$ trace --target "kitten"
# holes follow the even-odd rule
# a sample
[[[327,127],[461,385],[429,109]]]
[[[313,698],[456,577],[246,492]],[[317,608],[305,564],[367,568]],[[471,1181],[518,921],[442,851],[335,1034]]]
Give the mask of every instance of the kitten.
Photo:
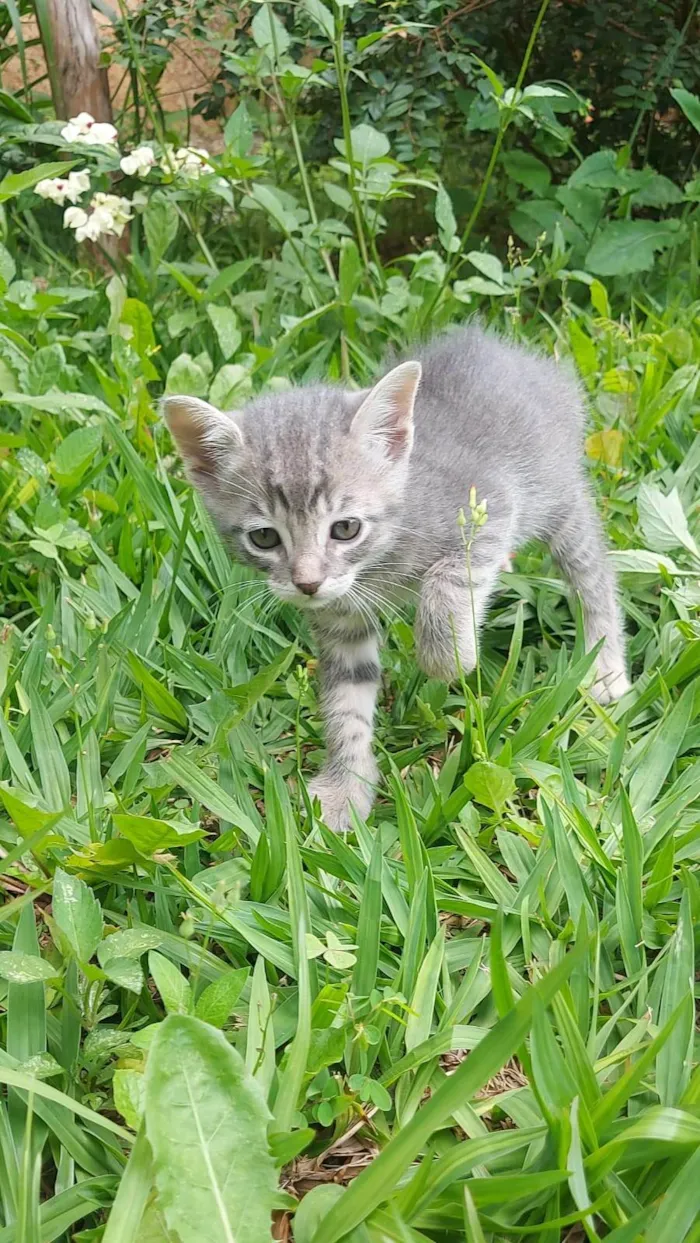
[[[514,548],[535,537],[546,540],[583,604],[587,646],[606,640],[598,655],[593,694],[605,704],[627,691],[623,631],[613,575],[606,559],[599,521],[591,500],[582,457],[585,405],[576,381],[566,369],[471,325],[439,338],[362,393],[320,384],[254,400],[245,410],[226,415],[191,397],[168,397],[163,410],[188,472],[238,559],[263,571],[274,594],[307,610],[317,640],[328,753],[325,767],[310,788],[320,799],[325,822],[338,831],[348,828],[352,804],[362,817],[371,809],[377,775],[371,744],[380,671],[376,612],[403,591],[418,602],[415,629],[418,662],[428,675],[449,680],[455,677],[455,638],[463,671],[475,668],[475,626],[480,629],[502,565]],[[488,503],[488,523],[479,531],[472,552],[472,587],[470,593],[458,512],[467,505],[471,485]]]

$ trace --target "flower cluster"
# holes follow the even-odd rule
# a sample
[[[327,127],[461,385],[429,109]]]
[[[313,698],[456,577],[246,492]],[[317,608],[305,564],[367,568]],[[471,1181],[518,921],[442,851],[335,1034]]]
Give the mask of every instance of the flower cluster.
[[[86,240],[96,241],[102,235],[121,237],[127,222],[132,218],[130,201],[123,197],[111,194],[96,193],[91,200],[89,213],[81,207],[69,207],[64,214],[64,225],[75,230],[75,235],[78,242]]]
[[[119,166],[124,175],[146,178],[154,167],[168,175],[196,179],[211,170],[209,154],[204,148],[167,146],[159,157],[151,145],[143,145],[120,157]],[[94,194],[87,209],[81,206],[69,206],[64,213],[64,226],[75,230],[76,241],[95,240],[103,235],[122,236],[126,224],[132,217],[132,203],[125,197],[100,192]],[[118,134],[113,124],[96,122],[90,114],[83,112],[69,120],[60,131],[66,143],[117,148]],[[74,204],[91,188],[91,175],[87,168],[60,178],[45,178],[34,187],[37,194],[62,206],[67,202]]]
[[[126,175],[131,176],[137,175],[142,178],[146,177],[150,171],[157,163],[156,156],[151,146],[145,145],[135,149],[128,155],[121,158],[120,163],[120,168]]]
[[[118,135],[115,127],[109,123],[96,122],[90,114],[84,112],[70,119],[61,132],[61,137],[71,144],[76,143],[88,145],[116,145]]]
[[[209,154],[206,149],[191,147],[185,147],[175,150],[170,146],[166,151],[165,157],[161,165],[165,171],[180,173],[190,177],[197,178],[210,171]]]
[[[74,203],[90,188],[90,174],[88,169],[73,171],[67,177],[59,178],[49,178],[39,181],[35,187],[35,192],[42,198],[51,200],[61,206],[67,201]]]

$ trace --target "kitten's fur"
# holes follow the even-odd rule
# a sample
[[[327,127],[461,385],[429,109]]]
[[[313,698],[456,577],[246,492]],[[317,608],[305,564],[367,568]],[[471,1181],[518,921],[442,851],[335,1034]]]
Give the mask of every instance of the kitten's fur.
[[[534,536],[546,540],[583,603],[587,646],[606,640],[598,656],[594,692],[603,704],[627,691],[622,624],[596,512],[591,501],[582,456],[584,403],[574,376],[553,361],[524,351],[473,325],[435,340],[362,394],[320,384],[254,400],[244,411],[224,415],[197,399],[170,397],[164,412],[187,469],[238,558],[266,572],[272,591],[308,610],[318,643],[328,758],[313,786],[330,827],[347,828],[351,804],[365,816],[373,801],[377,770],[370,746],[379,676],[378,633],[372,619],[378,599],[395,600],[400,588],[417,600],[416,641],[419,664],[428,674],[450,680],[455,674],[454,637],[465,672],[476,665],[474,629],[458,512],[467,505],[471,485],[488,503],[488,523],[479,531],[472,553],[472,586],[477,629],[481,625],[502,564],[513,550]],[[275,529],[282,544],[267,551],[254,548],[247,533],[262,527]],[[347,541],[329,537],[333,522],[361,519],[360,535]]]

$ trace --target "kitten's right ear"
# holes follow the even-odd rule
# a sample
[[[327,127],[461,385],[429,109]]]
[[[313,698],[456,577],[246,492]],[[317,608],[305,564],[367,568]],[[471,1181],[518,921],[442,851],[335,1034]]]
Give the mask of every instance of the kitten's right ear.
[[[161,412],[179,449],[189,477],[196,483],[206,482],[206,477],[215,477],[220,469],[222,458],[240,450],[243,443],[241,430],[232,416],[223,413],[205,401],[189,396],[170,396],[161,399]]]

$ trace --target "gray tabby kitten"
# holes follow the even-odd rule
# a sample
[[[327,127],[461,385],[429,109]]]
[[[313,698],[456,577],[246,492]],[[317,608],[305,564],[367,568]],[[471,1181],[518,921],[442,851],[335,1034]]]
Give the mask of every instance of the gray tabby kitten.
[[[328,385],[315,385],[256,399],[245,410],[226,414],[193,397],[167,397],[163,411],[189,473],[238,559],[263,571],[274,594],[307,610],[318,644],[328,758],[312,787],[329,827],[347,829],[351,805],[364,817],[372,806],[378,770],[372,754],[373,717],[380,678],[376,608],[405,594],[418,602],[415,631],[418,661],[427,674],[450,681],[455,675],[455,638],[463,671],[473,670],[477,655],[474,632],[481,626],[503,563],[514,549],[534,537],[546,540],[583,604],[587,646],[606,640],[598,656],[593,694],[605,704],[627,691],[623,629],[598,519],[590,497],[582,455],[585,404],[574,377],[551,360],[526,352],[472,325],[435,340],[413,360],[396,366],[369,391],[351,392]],[[488,503],[488,521],[478,534],[472,553],[473,616],[458,514],[473,486]]]

